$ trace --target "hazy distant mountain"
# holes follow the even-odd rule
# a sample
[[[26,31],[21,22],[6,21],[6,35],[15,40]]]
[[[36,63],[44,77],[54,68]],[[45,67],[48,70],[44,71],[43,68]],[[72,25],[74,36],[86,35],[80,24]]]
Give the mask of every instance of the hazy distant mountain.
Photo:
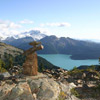
[[[16,39],[28,37],[32,37],[34,41],[35,40],[39,40],[45,37],[46,35],[42,33],[38,30],[32,30],[28,32],[24,32],[18,35],[14,36]]]
[[[67,37],[67,38],[64,37],[58,38],[55,36],[47,36],[38,41],[41,41],[44,46],[44,47],[45,48],[37,53],[44,54],[67,54],[72,55],[71,58],[74,59],[98,59],[100,56],[100,44],[98,43],[91,42],[87,41],[77,40]],[[31,47],[27,44],[35,39],[31,38],[33,37],[26,37],[24,38],[16,39],[16,40],[8,42],[7,40],[6,43],[10,44],[17,47],[25,50]]]
[[[41,31],[34,30],[32,30],[28,32],[24,32],[18,35],[12,36],[13,37],[8,37],[4,40],[1,41],[8,44],[9,44],[13,46],[18,47],[22,49],[25,49],[23,48],[28,49],[28,43],[35,40],[39,40],[45,37],[46,35],[40,32]]]
[[[5,40],[3,42],[11,45],[22,49],[26,47],[26,49],[28,49],[27,46],[29,42],[33,41],[35,40],[31,37],[25,37],[17,39],[16,39],[12,37],[8,38]]]
[[[2,40],[9,41],[16,39],[22,39],[20,38],[30,37],[34,39],[32,40],[39,40],[45,37],[46,35],[42,32],[38,30],[32,30],[28,32],[24,32],[17,35],[14,35],[10,37],[6,36],[8,37],[5,39],[2,37],[1,36]]]

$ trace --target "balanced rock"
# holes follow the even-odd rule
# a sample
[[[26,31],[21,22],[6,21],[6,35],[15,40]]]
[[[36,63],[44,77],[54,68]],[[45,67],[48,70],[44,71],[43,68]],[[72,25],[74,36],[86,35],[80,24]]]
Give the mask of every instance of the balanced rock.
[[[36,75],[37,75],[38,71],[38,67],[37,56],[36,51],[41,50],[43,49],[43,45],[42,47],[41,42],[37,42],[36,41],[29,43],[29,44],[33,46],[33,47],[23,53],[26,55],[26,60],[24,64],[23,65],[23,73],[26,75],[31,75],[29,76]]]
[[[23,65],[23,73],[26,75],[37,75],[38,71],[37,73],[38,68],[37,59],[37,54],[36,53],[28,55],[24,64]]]

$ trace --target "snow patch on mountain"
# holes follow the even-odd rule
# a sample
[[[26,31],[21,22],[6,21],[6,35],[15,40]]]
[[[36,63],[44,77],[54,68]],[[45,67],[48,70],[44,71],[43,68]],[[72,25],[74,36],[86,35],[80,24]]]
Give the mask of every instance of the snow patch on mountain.
[[[30,30],[32,31],[25,32],[19,33],[21,34],[11,36],[6,38],[7,39],[2,39],[0,38],[2,40],[10,40],[23,38],[28,37],[32,37],[34,41],[35,40],[39,40],[45,37],[46,36],[48,35],[46,35],[40,31],[38,30]]]

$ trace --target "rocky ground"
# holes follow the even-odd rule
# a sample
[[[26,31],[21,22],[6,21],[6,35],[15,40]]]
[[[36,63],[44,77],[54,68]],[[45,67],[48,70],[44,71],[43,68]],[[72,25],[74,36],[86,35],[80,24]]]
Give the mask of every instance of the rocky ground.
[[[83,85],[84,77],[82,80],[82,78],[84,74],[78,74],[80,73],[73,75],[69,74],[69,71],[62,69],[53,69],[51,70],[45,70],[41,73],[37,73],[39,74],[36,76],[26,76],[21,73],[17,74],[19,73],[16,74],[17,70],[12,70],[16,73],[15,74],[9,71],[11,73],[9,74],[8,72],[0,74],[0,100],[100,100],[100,93],[99,89],[100,87],[96,87],[93,82],[95,82],[96,81],[92,81],[90,85],[90,82],[88,85],[86,84]],[[17,69],[16,67],[15,69]]]
[[[75,69],[71,71],[69,71],[62,69],[55,69],[51,70],[45,70],[44,73],[51,78],[55,78],[53,79],[57,82],[60,82],[66,85],[70,84],[68,83],[73,83],[77,86],[74,88],[73,88],[69,91],[72,93],[70,94],[75,96],[80,100],[100,100],[100,72],[92,69],[83,70]],[[77,100],[76,98],[75,100]]]
[[[15,81],[15,82],[9,79],[2,81],[1,80],[0,87],[0,100],[78,100],[75,96],[71,95],[70,90],[72,88],[77,86],[73,83],[70,83],[66,85],[60,82],[55,82],[53,78],[49,78],[47,75],[40,73],[39,72],[37,76],[24,76],[23,74],[23,78],[20,78]]]

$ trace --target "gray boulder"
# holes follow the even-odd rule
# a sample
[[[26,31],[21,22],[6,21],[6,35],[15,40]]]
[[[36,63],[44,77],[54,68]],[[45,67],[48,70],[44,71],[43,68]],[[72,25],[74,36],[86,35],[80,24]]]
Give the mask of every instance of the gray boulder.
[[[40,100],[56,100],[58,98],[60,91],[59,84],[53,80],[52,79],[42,78],[44,79],[33,80],[29,83],[32,93],[36,93],[37,95],[37,99]]]
[[[9,97],[8,97],[4,100],[34,100],[34,99],[31,92],[29,85],[28,86],[27,82],[23,82],[25,83],[20,83],[17,85],[12,89],[10,94]]]
[[[11,76],[8,72],[3,72],[5,73],[0,73],[0,76],[4,76],[2,77],[7,78]]]
[[[4,80],[4,75],[0,75],[0,80]]]
[[[0,100],[8,100],[7,97],[8,99],[11,92],[12,88],[16,87],[15,86],[15,84],[11,85],[7,84],[2,85],[4,86],[0,86]]]

